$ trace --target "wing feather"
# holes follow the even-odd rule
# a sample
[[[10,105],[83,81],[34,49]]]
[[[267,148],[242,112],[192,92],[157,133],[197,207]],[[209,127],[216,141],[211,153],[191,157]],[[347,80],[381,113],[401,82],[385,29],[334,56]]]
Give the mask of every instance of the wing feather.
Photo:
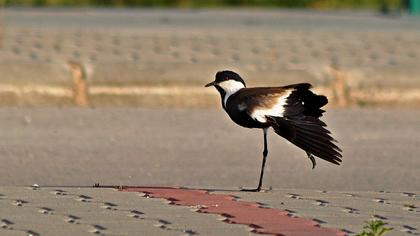
[[[320,158],[335,164],[340,164],[342,156],[341,149],[335,144],[337,141],[332,136],[325,123],[319,119],[324,111],[320,108],[329,102],[325,96],[315,94],[308,89],[312,86],[306,82],[301,84],[296,84],[283,87],[245,88],[237,92],[234,97],[236,101],[231,104],[239,104],[238,110],[245,111],[254,120],[273,127],[276,133],[285,138],[298,147]]]
[[[257,87],[253,88],[247,88],[239,91],[236,97],[237,101],[241,101],[241,108],[246,107],[246,111],[249,116],[258,121],[262,123],[266,123],[267,121],[266,116],[275,116],[282,117],[284,112],[288,97],[293,90],[293,88],[277,87]]]

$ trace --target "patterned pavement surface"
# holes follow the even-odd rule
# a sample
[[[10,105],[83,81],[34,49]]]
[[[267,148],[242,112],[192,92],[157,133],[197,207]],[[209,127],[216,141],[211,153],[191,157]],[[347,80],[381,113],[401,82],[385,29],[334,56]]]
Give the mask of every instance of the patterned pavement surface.
[[[418,235],[420,212],[418,208],[420,203],[419,192],[330,192],[286,189],[257,193],[247,193],[235,191],[210,191],[209,195],[204,191],[184,189],[138,188],[129,190],[136,192],[127,192],[109,188],[21,187],[0,187],[0,235],[89,235],[94,234],[107,235],[252,235],[256,229],[263,232],[265,228],[251,222],[258,222],[259,214],[248,216],[246,224],[237,222],[242,210],[257,201],[260,207],[253,207],[255,212],[280,210],[287,213],[273,218],[269,222],[306,219],[315,223],[293,229],[296,231],[282,231],[288,235],[308,235],[308,228],[314,227],[313,231],[340,229],[343,231],[334,235],[354,234],[361,231],[365,221],[374,218],[383,220],[395,229],[386,235]],[[203,203],[198,196],[206,195],[217,199]],[[220,208],[217,214],[204,214],[199,212],[207,212]],[[226,207],[226,201],[236,204],[234,208]],[[282,227],[291,228],[277,223],[277,228],[281,231]],[[224,194],[233,195],[234,199],[226,198]],[[309,235],[326,235],[324,234],[309,233]],[[223,214],[224,210],[230,214]]]
[[[256,183],[260,165],[261,137],[251,131],[234,126],[220,110],[144,109],[103,109],[38,108],[34,109],[2,108],[0,112],[1,141],[0,150],[0,162],[2,166],[0,173],[0,192],[0,235],[87,235],[94,233],[105,235],[135,235],[142,232],[152,235],[247,235],[256,230],[263,231],[267,229],[239,224],[226,224],[233,221],[231,211],[221,215],[200,214],[195,211],[205,211],[202,200],[193,203],[178,198],[180,194],[168,191],[167,196],[146,188],[132,190],[148,194],[120,192],[115,189],[63,187],[80,185],[91,186],[95,183],[121,185],[194,186],[198,189],[214,186],[218,188],[208,188],[211,194],[235,196],[249,207],[258,204],[264,208],[274,208],[280,211],[280,216],[296,216],[310,221],[308,228],[317,225],[327,228],[341,230],[351,235],[360,231],[367,220],[374,218],[382,219],[395,229],[388,235],[419,235],[419,214],[418,147],[418,111],[399,109],[370,109],[328,110],[326,119],[344,150],[344,162],[342,166],[333,166],[319,161],[317,168],[311,171],[309,162],[301,151],[270,135],[270,153],[263,188],[270,190],[262,193],[245,193],[237,191],[239,185],[251,187]],[[251,214],[251,222],[258,222],[259,214]],[[39,184],[41,188],[26,188],[33,184]]]

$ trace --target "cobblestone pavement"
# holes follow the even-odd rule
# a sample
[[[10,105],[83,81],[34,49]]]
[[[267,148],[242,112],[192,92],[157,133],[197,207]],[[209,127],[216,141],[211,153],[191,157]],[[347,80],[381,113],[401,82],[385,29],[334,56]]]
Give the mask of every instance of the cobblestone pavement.
[[[259,195],[253,194],[235,193],[241,200],[248,201],[256,201],[262,203],[265,207],[287,209],[292,215],[302,217],[311,218],[318,222],[322,226],[343,229],[350,234],[361,232],[361,227],[365,222],[374,218],[382,220],[388,223],[395,230],[388,235],[418,235],[420,227],[420,212],[417,205],[420,203],[419,192],[414,193],[410,192],[368,191],[321,191],[290,189],[282,189]]]
[[[197,193],[188,194],[189,190],[180,190],[186,193],[168,199],[152,198],[148,195],[131,192],[123,192],[107,188],[23,187],[0,187],[0,235],[89,235],[93,234],[108,235],[220,235],[253,235],[252,229],[259,226],[251,224],[252,219],[257,219],[258,215],[248,216],[249,225],[239,224],[228,224],[228,219],[239,215],[207,214],[200,213],[200,209],[217,208],[219,204],[226,204],[229,199],[211,202],[216,205],[183,205],[177,201],[187,198],[197,201]],[[418,235],[420,213],[418,209],[419,201],[419,192],[348,192],[283,189],[259,193],[247,193],[235,191],[210,191],[211,195],[229,194],[236,197],[242,207],[233,209],[239,214],[245,203],[257,202],[264,207],[260,212],[267,208],[286,210],[287,214],[278,219],[288,218],[299,217],[314,221],[322,227],[338,228],[350,235],[361,231],[365,221],[375,218],[383,220],[395,229],[386,235]],[[305,235],[299,229],[295,229],[293,235]],[[154,191],[149,189],[139,191]]]
[[[198,214],[185,207],[173,207],[169,206],[158,199],[151,199],[140,197],[139,194],[119,192],[113,189],[67,188],[42,188],[38,190],[32,190],[27,188],[1,187],[0,204],[2,223],[1,221],[0,235],[29,235],[29,231],[34,231],[33,235],[89,235],[93,234],[108,235],[191,235],[196,232],[206,235],[212,234],[239,235],[246,233],[247,226],[226,224],[219,220],[217,216]]]

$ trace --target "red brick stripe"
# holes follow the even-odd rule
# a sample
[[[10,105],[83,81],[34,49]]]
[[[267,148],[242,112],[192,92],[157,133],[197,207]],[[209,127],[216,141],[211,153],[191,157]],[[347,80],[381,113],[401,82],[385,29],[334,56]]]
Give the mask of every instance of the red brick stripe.
[[[179,205],[197,207],[199,212],[204,213],[218,214],[226,217],[225,223],[249,225],[255,233],[278,235],[314,236],[318,235],[327,236],[334,235],[334,236],[347,234],[335,229],[319,227],[318,223],[312,220],[296,217],[291,217],[288,212],[283,210],[270,208],[263,208],[259,204],[254,202],[238,201],[232,196],[220,194],[210,194],[208,191],[202,190],[177,188],[145,187],[124,187],[121,191],[141,192],[150,197],[168,199],[172,204]]]

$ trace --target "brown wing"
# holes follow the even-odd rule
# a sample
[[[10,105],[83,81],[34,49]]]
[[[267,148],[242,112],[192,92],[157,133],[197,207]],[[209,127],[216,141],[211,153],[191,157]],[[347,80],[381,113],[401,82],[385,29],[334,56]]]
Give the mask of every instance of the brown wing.
[[[269,110],[276,106],[278,103],[279,98],[286,94],[287,90],[283,87],[255,87],[253,88],[246,88],[239,91],[236,95],[234,99],[235,100],[234,104],[239,104],[239,107],[245,109],[249,115],[255,119],[254,115],[256,111],[268,111],[270,114]],[[275,115],[272,111],[270,115]]]
[[[238,104],[240,110],[246,109],[247,114],[254,119],[262,123],[266,123],[267,119],[265,118],[269,116],[278,117],[283,117],[287,104],[288,97],[299,87],[305,87],[309,88],[311,84],[296,84],[282,87],[263,87],[247,88],[243,89],[238,92],[233,100],[232,104]]]

